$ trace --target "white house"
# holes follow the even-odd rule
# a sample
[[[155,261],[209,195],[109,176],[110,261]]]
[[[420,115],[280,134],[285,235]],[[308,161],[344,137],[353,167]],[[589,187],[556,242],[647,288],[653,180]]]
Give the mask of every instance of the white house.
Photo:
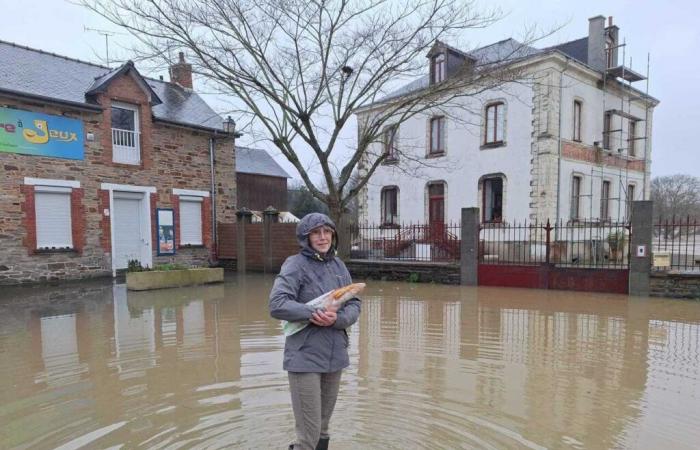
[[[461,100],[464,107],[416,115],[399,125],[386,126],[384,143],[375,143],[371,153],[385,152],[391,156],[375,172],[360,197],[360,219],[392,228],[402,223],[459,221],[462,207],[480,207],[483,222],[511,222],[525,219],[577,221],[618,221],[629,217],[629,201],[649,198],[652,115],[658,101],[644,92],[645,86],[633,87],[632,83],[644,80],[644,76],[623,65],[624,46],[618,40],[619,30],[610,17],[607,28],[603,15],[589,19],[589,36],[542,50],[527,46],[510,39],[466,53],[438,42],[428,55],[429,75],[408,85],[381,101],[357,110],[358,123],[398,98],[449,78],[460,64],[486,65],[505,54],[518,55],[507,64],[519,65],[518,80]],[[365,172],[371,162],[366,158],[360,166]]]

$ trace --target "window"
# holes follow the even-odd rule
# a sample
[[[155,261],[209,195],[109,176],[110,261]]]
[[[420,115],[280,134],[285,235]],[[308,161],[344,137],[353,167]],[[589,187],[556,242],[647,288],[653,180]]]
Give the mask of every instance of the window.
[[[608,39],[607,39],[605,43],[605,47],[606,59],[607,68],[609,68],[613,67],[614,57],[614,48],[613,41]]]
[[[628,151],[628,156],[636,156],[636,151],[637,121],[635,120],[629,120],[629,128]]]
[[[428,185],[428,218],[430,226],[433,227],[437,224],[443,224],[445,220],[444,212],[445,206],[445,182],[433,182]]]
[[[384,151],[384,155],[386,155],[385,161],[389,162],[398,160],[397,137],[398,125],[392,125],[394,126],[389,126],[384,129],[383,138]]]
[[[121,104],[113,104],[111,108],[111,123],[112,133],[113,161],[126,164],[140,164],[140,146],[139,125],[138,110],[136,106]]]
[[[444,117],[435,117],[430,120],[430,154],[439,154],[445,152],[444,137],[444,127],[445,121]]]
[[[610,219],[609,212],[610,190],[611,185],[610,181],[605,180],[602,182],[601,193],[601,202],[600,217],[601,221]]]
[[[606,112],[604,116],[603,143],[603,149],[610,149],[611,136],[612,116],[611,112]]]
[[[72,233],[71,206],[71,188],[67,187],[39,186],[35,186],[35,195],[36,233],[36,243],[37,249],[66,248],[73,248]]]
[[[573,140],[581,143],[581,122],[582,102],[578,100],[574,101],[573,120]]]
[[[382,225],[398,225],[398,189],[395,187],[384,187],[381,192],[381,217]]]
[[[503,205],[503,179],[500,177],[495,177],[491,178],[487,178],[483,180],[482,195],[482,200],[483,222],[492,223],[499,223],[502,221]]]
[[[202,230],[202,206],[203,198],[192,196],[179,196],[180,234],[180,245],[192,245],[196,246],[203,245]]]
[[[432,67],[433,77],[432,79],[433,83],[438,83],[444,81],[446,73],[446,59],[444,54],[440,53],[432,58]]]
[[[484,144],[500,144],[503,142],[504,120],[504,104],[501,102],[497,103],[491,104],[486,107],[485,120],[485,133]]]
[[[580,209],[581,185],[582,180],[580,176],[573,176],[572,180],[571,193],[571,205],[570,218],[573,220],[579,220]]]
[[[626,214],[628,220],[631,216],[632,207],[632,203],[635,199],[635,185],[631,184],[629,184],[627,189]]]

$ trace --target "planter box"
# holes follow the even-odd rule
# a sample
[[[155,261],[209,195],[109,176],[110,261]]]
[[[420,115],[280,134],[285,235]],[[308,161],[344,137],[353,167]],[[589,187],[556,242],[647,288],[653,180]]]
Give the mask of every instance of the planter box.
[[[193,269],[162,271],[130,272],[126,274],[126,279],[127,289],[136,291],[179,287],[223,282],[224,278],[224,268],[198,268]]]

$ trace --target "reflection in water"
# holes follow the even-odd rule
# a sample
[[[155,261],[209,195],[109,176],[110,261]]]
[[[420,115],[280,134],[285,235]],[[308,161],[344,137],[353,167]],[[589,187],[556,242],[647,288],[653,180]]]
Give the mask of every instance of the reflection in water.
[[[350,333],[352,366],[344,375],[333,425],[333,448],[491,448],[694,448],[700,439],[700,303],[591,294],[372,282],[365,293],[362,316]],[[281,367],[283,343],[280,324],[267,315],[267,299],[273,278],[252,275],[232,278],[224,285],[148,292],[128,292],[123,285],[92,283],[57,289],[22,289],[5,292],[0,300],[0,424],[0,448],[284,448],[294,434],[286,376]]]

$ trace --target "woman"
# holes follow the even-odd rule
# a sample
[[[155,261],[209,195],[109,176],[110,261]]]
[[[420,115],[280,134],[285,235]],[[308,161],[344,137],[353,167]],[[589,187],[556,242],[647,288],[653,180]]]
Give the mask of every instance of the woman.
[[[310,325],[286,338],[283,367],[288,373],[289,383],[295,420],[296,441],[289,449],[320,450],[327,449],[329,441],[328,428],[338,393],[342,369],[349,365],[347,328],[357,321],[360,311],[360,300],[355,298],[348,301],[338,310],[320,310],[313,312],[303,304],[331,290],[352,283],[351,277],[343,262],[335,256],[337,240],[335,225],[325,214],[312,213],[305,216],[298,224],[296,234],[301,249],[299,254],[289,257],[283,265],[270,294],[269,307],[271,316],[277,319],[291,321],[309,320]]]

